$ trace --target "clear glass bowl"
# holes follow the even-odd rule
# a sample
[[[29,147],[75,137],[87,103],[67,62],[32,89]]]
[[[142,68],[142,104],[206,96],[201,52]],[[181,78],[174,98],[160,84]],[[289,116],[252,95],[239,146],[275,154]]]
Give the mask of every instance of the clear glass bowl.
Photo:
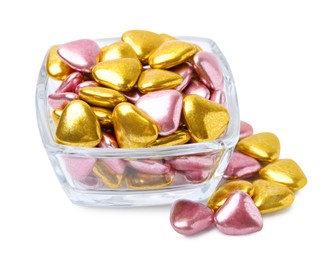
[[[47,53],[42,64],[37,83],[36,96],[36,109],[39,128],[42,141],[60,184],[72,202],[76,204],[88,206],[142,206],[168,204],[177,199],[184,198],[194,200],[204,200],[208,198],[217,186],[225,170],[239,136],[239,111],[236,91],[232,74],[228,64],[225,58],[215,42],[207,38],[189,37],[177,37],[180,39],[197,44],[204,50],[214,53],[220,60],[225,78],[225,105],[230,115],[230,121],[227,129],[222,138],[213,141],[166,147],[129,149],[87,148],[61,145],[54,142],[55,125],[51,115],[52,111],[47,101],[48,95],[54,92],[61,82],[49,78],[46,71],[46,63]],[[96,41],[101,47],[120,40],[120,38],[97,39]],[[147,164],[154,164],[157,172],[144,172]]]

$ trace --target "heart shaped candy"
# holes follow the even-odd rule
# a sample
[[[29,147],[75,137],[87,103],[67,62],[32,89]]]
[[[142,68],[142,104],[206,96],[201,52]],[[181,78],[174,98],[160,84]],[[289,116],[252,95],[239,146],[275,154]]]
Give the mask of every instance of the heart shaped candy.
[[[259,162],[251,157],[248,156],[237,152],[234,152],[232,155],[227,168],[224,173],[223,177],[227,179],[241,179],[253,177],[256,173],[260,170],[261,166]]]
[[[66,145],[78,146],[85,147],[93,147],[99,144],[101,140],[102,136],[100,125],[94,113],[88,104],[83,101],[79,100],[74,100],[66,106],[62,113],[57,127],[56,132],[55,138],[58,143]]]
[[[189,95],[184,98],[183,107],[183,112],[185,120],[193,140],[197,142],[201,142],[214,140],[221,136],[221,135],[226,128],[228,124],[229,120],[229,115],[227,110],[221,105],[197,95]]]
[[[200,51],[193,57],[194,65],[194,67],[201,80],[210,88],[213,90],[223,90],[224,86],[224,76],[221,65],[217,56],[212,53],[205,51]]]
[[[221,208],[217,211],[214,217],[214,221],[218,229],[222,232],[229,235],[240,235],[253,233],[261,230],[263,226],[263,222],[261,214],[249,195],[241,191],[237,190],[230,194],[228,198]]]
[[[174,230],[179,233],[185,235],[192,235],[200,232],[208,228],[213,222],[213,211],[211,210],[203,204],[186,200],[177,200],[173,205],[171,209],[170,218],[170,222]]]
[[[263,162],[271,162],[279,158],[280,150],[280,144],[279,140],[275,134],[268,132],[256,133],[258,134],[251,135],[239,141],[236,148],[240,152],[256,159]]]
[[[66,43],[60,46],[57,52],[60,57],[72,68],[76,70],[81,72],[90,73],[92,67],[96,64],[98,55],[100,50],[99,46],[95,41],[87,39],[78,40]]]
[[[136,106],[142,110],[146,113],[158,124],[159,128],[159,135],[165,136],[173,133],[178,129],[182,108],[182,103],[183,99],[181,94],[176,90],[162,90],[149,93],[143,96],[136,102]]]

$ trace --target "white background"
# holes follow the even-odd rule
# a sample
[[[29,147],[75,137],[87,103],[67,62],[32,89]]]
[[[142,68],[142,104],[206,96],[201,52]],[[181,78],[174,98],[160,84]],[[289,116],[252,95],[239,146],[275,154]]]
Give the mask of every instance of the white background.
[[[333,9],[328,1],[168,1],[68,1],[22,1],[6,1],[1,4],[0,57],[1,74],[0,123],[1,168],[0,201],[0,259],[209,259],[302,259],[306,257],[325,259],[332,259],[332,196],[333,192],[332,151],[332,130],[333,46]],[[173,231],[169,223],[169,206],[144,208],[110,209],[85,208],[71,204],[65,195],[56,179],[41,142],[36,122],[34,100],[36,80],[42,60],[48,48],[52,45],[82,38],[104,38],[118,36],[129,29],[143,29],[174,35],[200,36],[214,39],[228,60],[234,75],[238,93],[242,119],[253,124],[256,132],[271,131],[278,135],[282,144],[281,158],[292,158],[298,162],[308,177],[308,185],[297,194],[294,204],[287,210],[264,216],[264,227],[262,231],[251,235],[234,237],[224,235],[215,229],[191,238],[184,237]]]

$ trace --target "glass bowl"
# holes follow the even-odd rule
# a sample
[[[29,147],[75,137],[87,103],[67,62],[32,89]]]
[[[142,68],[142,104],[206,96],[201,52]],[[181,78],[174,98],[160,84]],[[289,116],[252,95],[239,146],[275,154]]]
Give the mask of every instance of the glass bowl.
[[[62,187],[71,201],[76,204],[88,206],[107,206],[111,207],[132,206],[142,206],[168,204],[179,198],[199,201],[207,199],[217,186],[226,168],[231,155],[239,137],[239,111],[236,91],[232,74],[228,64],[225,58],[215,42],[207,38],[189,37],[178,37],[178,39],[198,44],[204,50],[214,53],[219,59],[223,69],[225,80],[225,107],[229,110],[230,122],[223,136],[213,141],[165,147],[125,149],[121,148],[116,149],[104,148],[84,148],[57,144],[54,140],[55,126],[52,116],[52,110],[48,104],[48,95],[53,93],[61,82],[51,79],[46,72],[46,65],[47,53],[42,64],[37,83],[36,96],[36,112],[41,138],[56,175]],[[96,42],[102,47],[121,40],[120,38],[97,39]],[[150,170],[156,168],[156,172]]]

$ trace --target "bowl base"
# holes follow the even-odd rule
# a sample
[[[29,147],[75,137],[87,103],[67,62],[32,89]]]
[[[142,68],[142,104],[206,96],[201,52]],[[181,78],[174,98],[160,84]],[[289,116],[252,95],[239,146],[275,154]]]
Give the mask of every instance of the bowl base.
[[[212,179],[207,183],[195,185],[196,186],[186,189],[180,189],[142,191],[137,190],[133,191],[92,191],[75,189],[66,182],[62,182],[62,186],[68,197],[73,203],[81,206],[104,207],[133,207],[163,205],[172,204],[175,200],[182,199],[187,199],[195,201],[200,201],[207,200],[212,193],[213,193],[221,178],[217,177]]]

